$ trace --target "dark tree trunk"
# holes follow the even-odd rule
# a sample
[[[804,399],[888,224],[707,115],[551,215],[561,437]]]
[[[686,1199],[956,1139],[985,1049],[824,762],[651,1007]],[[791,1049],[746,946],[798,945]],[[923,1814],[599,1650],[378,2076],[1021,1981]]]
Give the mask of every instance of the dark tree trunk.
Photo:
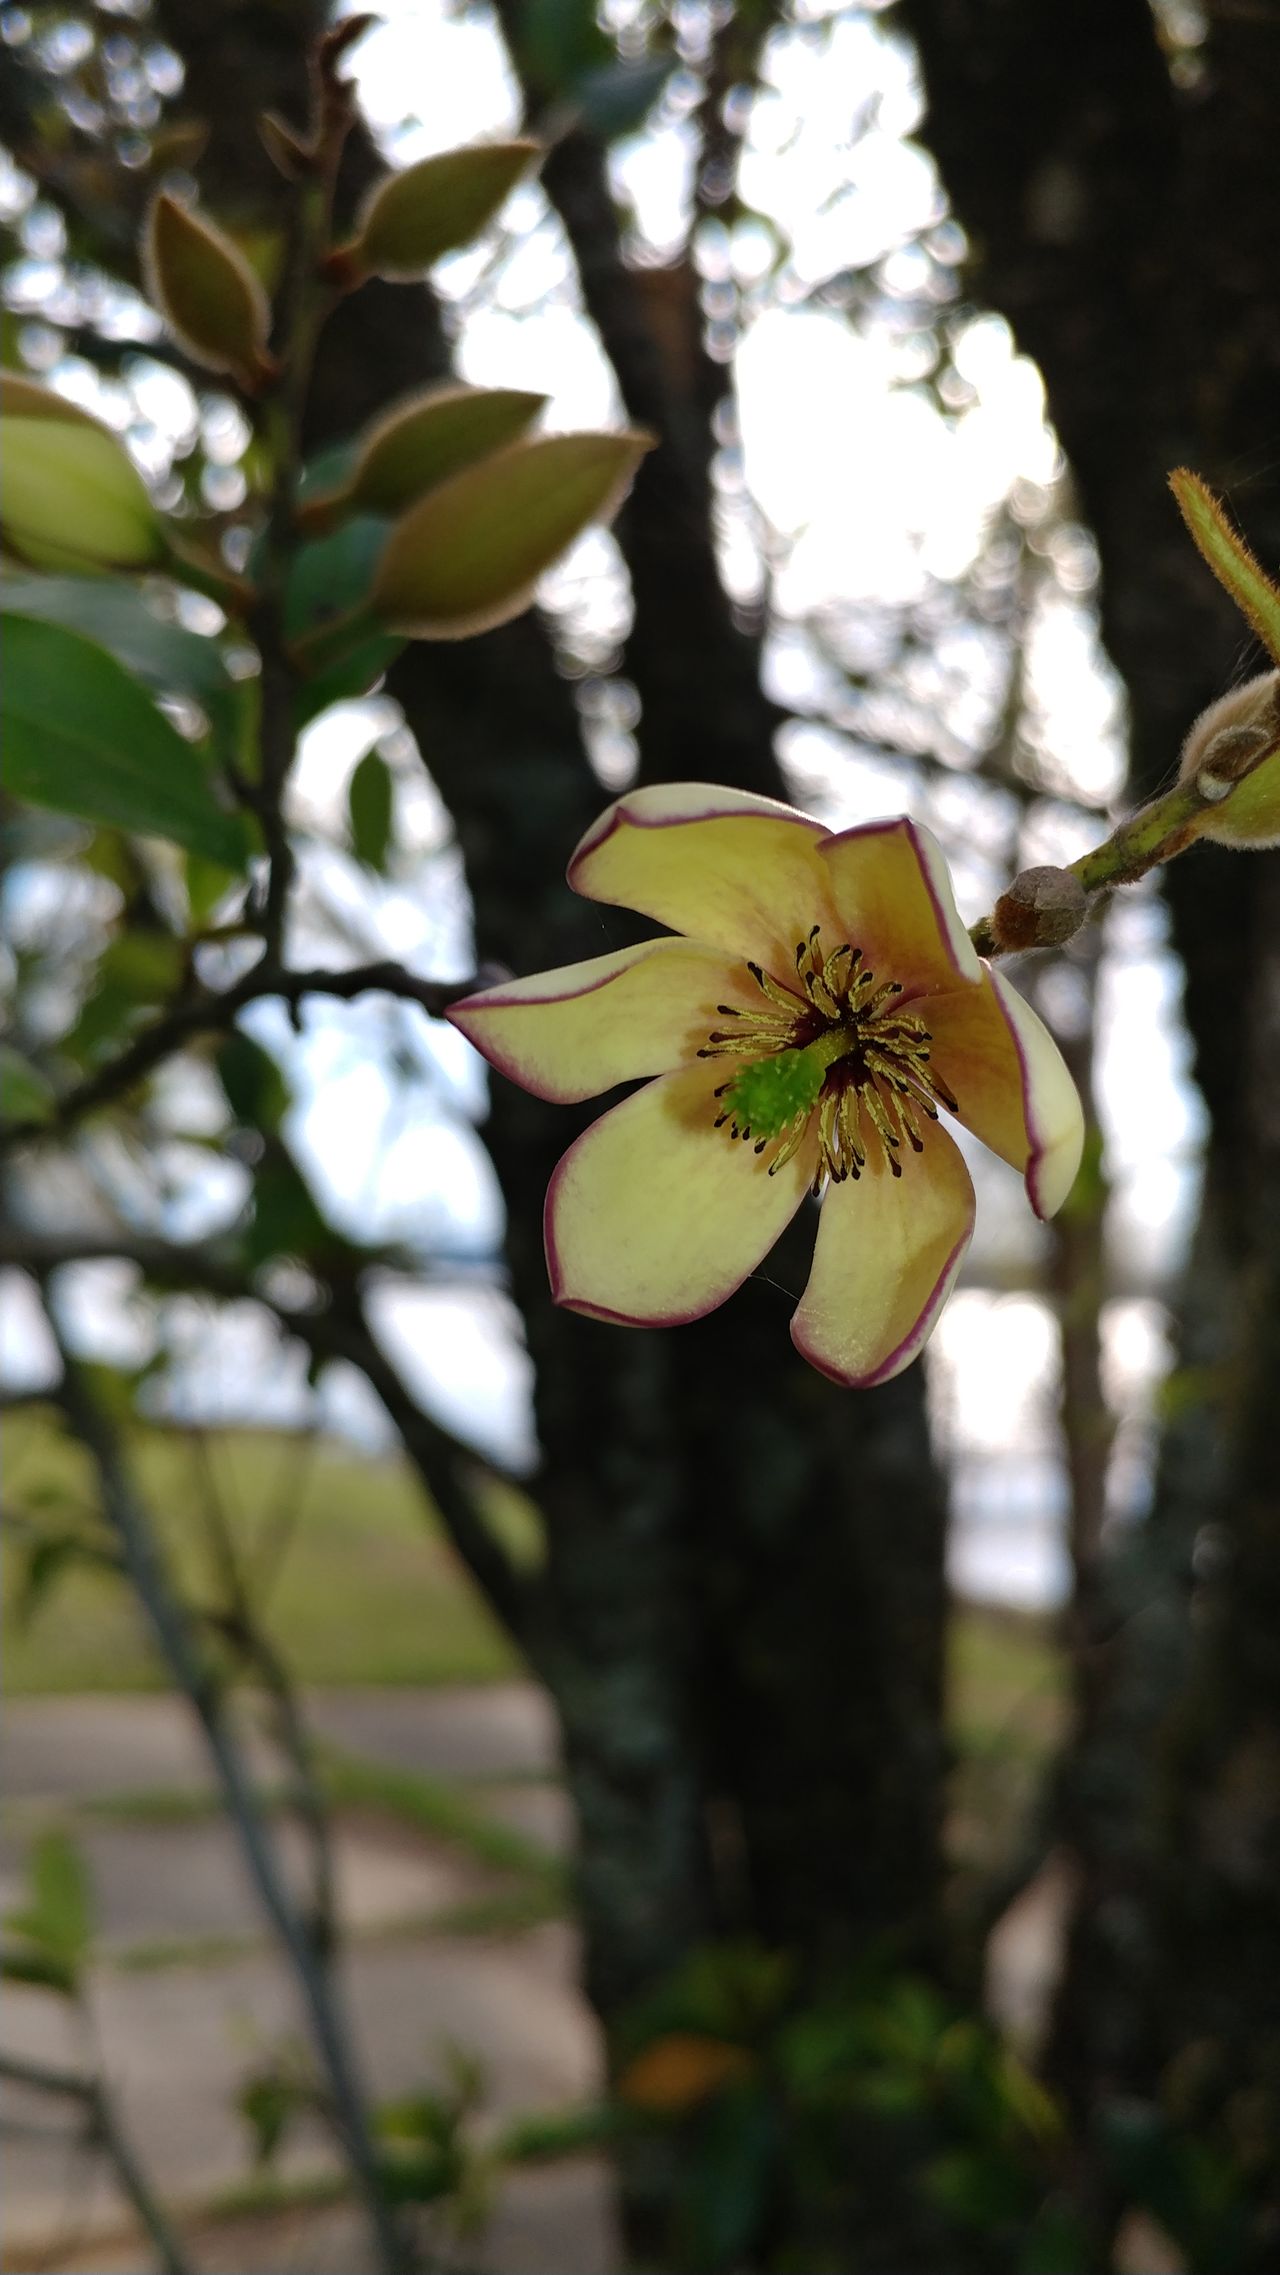
[[[1278,857],[1200,850],[1175,865],[1167,878],[1199,1083],[1211,1116],[1203,1211],[1183,1299],[1181,1400],[1165,1439],[1153,1515],[1114,1577],[1106,1711],[1095,1740],[1076,1763],[1070,1828],[1084,1872],[1056,2048],[1059,2072],[1082,2101],[1108,2083],[1149,2090],[1177,2050],[1206,2039],[1214,2093],[1274,2081],[1280,2049],[1280,1645],[1280,1466],[1274,1456],[1274,1410],[1280,1387],[1280,1101],[1276,1098]],[[1280,80],[1280,13],[1211,3],[1201,83],[1180,93],[1171,80],[1146,0],[1077,0],[1047,12],[982,0],[909,0],[902,17],[920,45],[929,104],[926,133],[975,248],[974,287],[1006,315],[1045,375],[1050,406],[1101,547],[1104,637],[1131,695],[1134,772],[1139,793],[1167,776],[1192,717],[1240,671],[1241,628],[1180,531],[1163,487],[1170,467],[1187,461],[1228,491],[1240,467],[1273,464],[1280,342],[1275,253],[1280,215],[1273,107]],[[1237,499],[1263,561],[1280,559],[1280,489],[1271,478]]]
[[[584,1121],[495,1080],[487,1136],[508,1209],[507,1257],[534,1364],[548,1563],[528,1647],[558,1706],[579,1827],[578,1875],[590,1992],[607,2024],[701,1942],[728,1928],[798,1945],[811,1969],[875,1936],[919,1961],[938,1947],[943,1503],[926,1440],[920,1371],[863,1398],[837,1392],[792,1353],[777,1278],[799,1295],[812,1231],[805,1224],[723,1315],[677,1334],[629,1335],[553,1309],[540,1238],[543,1193],[556,1160]],[[621,367],[630,409],[662,433],[620,530],[637,604],[626,664],[642,697],[644,770],[780,791],[755,644],[735,624],[716,572],[710,521],[710,402],[691,292],[684,314],[687,388],[659,343],[644,280],[622,263],[598,149],[574,136],[549,161],[548,187],[578,213],[586,296]],[[592,955],[629,936],[627,917],[578,901],[562,882],[566,855],[605,800],[585,759],[572,697],[532,616],[472,643],[408,650],[391,679],[455,821],[475,902],[479,955],[528,971]],[[190,107],[211,114],[210,203],[279,194],[245,127],[263,99],[299,117],[301,29],[318,11],[291,8],[293,86],[268,13],[162,0],[168,35],[187,57]],[[315,439],[349,429],[385,398],[443,369],[442,334],[426,290],[375,286],[341,312],[320,360]]]

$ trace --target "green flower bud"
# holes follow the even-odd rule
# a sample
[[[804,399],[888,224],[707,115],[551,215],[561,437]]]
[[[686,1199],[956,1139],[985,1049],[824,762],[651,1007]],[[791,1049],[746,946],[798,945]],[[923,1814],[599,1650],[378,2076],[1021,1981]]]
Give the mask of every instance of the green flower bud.
[[[53,572],[87,573],[147,567],[161,558],[164,548],[161,525],[139,474],[115,437],[90,419],[7,415],[2,416],[4,475],[0,504],[0,531],[5,547],[33,566]]]
[[[1280,671],[1272,670],[1258,676],[1219,699],[1201,714],[1185,740],[1178,779],[1193,783],[1210,805],[1197,824],[1197,835],[1230,846],[1259,849],[1280,844]]]

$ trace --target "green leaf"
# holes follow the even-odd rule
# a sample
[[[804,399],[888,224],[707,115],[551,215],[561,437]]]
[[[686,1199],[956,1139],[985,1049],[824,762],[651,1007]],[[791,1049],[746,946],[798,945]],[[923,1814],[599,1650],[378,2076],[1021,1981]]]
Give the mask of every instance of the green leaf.
[[[231,1111],[241,1125],[268,1134],[275,1133],[290,1102],[289,1088],[277,1061],[250,1036],[237,1029],[218,1046],[216,1057],[218,1074]]]
[[[60,577],[0,577],[0,606],[6,614],[57,624],[96,642],[155,694],[188,697],[206,714],[219,749],[230,748],[236,690],[217,642],[161,618],[150,608],[137,588],[110,578]]]
[[[357,858],[376,871],[383,872],[391,841],[394,810],[394,787],[392,775],[385,761],[376,750],[370,750],[355,767],[349,787],[348,804],[352,845]]]
[[[285,633],[290,642],[301,640],[322,626],[352,614],[367,600],[391,524],[383,516],[361,515],[345,522],[336,531],[300,546],[291,565],[284,600]]]
[[[31,1943],[17,1943],[0,1947],[0,1978],[73,1997],[77,1988],[76,1973],[63,1962]]]
[[[13,615],[6,622],[0,708],[10,791],[32,803],[143,834],[164,837],[237,869],[243,866],[247,849],[243,823],[218,805],[206,757],[177,733],[140,686],[102,647],[61,625]]]
[[[1280,663],[1280,587],[1263,570],[1240,533],[1232,525],[1223,506],[1199,476],[1181,467],[1170,476],[1170,484],[1186,525],[1203,558],[1235,602],[1275,662]]]
[[[677,63],[673,54],[632,60],[614,60],[582,74],[572,87],[586,128],[601,141],[610,141],[637,131],[659,98]]]
[[[9,1122],[48,1121],[54,1109],[54,1092],[42,1072],[14,1047],[0,1043],[0,1117]]]
[[[501,624],[531,604],[539,577],[587,525],[612,518],[653,438],[641,433],[550,435],[518,442],[466,469],[427,493],[395,523],[377,569],[372,605],[389,624],[415,638],[460,638]]]
[[[299,729],[334,702],[366,693],[374,686],[404,643],[374,622],[368,612],[373,579],[392,524],[381,516],[357,515],[332,532],[299,547],[291,569],[285,597],[286,635],[294,645],[300,669],[308,673],[299,691],[294,722]]]
[[[393,515],[433,485],[522,436],[547,403],[547,396],[524,390],[448,385],[426,390],[396,405],[364,435],[350,483],[350,496],[368,511]]]
[[[71,1988],[89,1947],[93,1927],[90,1883],[80,1850],[65,1834],[52,1830],[36,1841],[30,1857],[29,1902],[8,1915],[5,1926],[32,1946],[34,1959],[50,1964],[62,1980],[51,1987]]]
[[[354,240],[338,255],[361,274],[408,280],[417,278],[444,255],[471,242],[494,215],[540,148],[529,139],[473,145],[438,153],[380,181],[366,200]]]

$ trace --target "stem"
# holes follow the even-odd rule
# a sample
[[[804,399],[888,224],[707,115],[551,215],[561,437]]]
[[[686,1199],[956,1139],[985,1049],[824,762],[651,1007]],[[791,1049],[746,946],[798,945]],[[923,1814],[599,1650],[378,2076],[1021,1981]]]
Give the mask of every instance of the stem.
[[[295,1006],[308,994],[325,994],[347,1001],[367,991],[381,991],[418,1004],[431,1016],[440,1017],[449,1005],[481,983],[472,978],[455,985],[419,979],[390,959],[348,969],[287,971],[267,955],[227,989],[201,992],[166,1012],[139,1033],[127,1048],[63,1095],[51,1121],[14,1121],[0,1130],[0,1151],[65,1129],[128,1091],[177,1049],[201,1033],[231,1030],[236,1012],[249,1003],[276,996]]]
[[[258,592],[247,622],[261,657],[258,808],[269,861],[261,928],[268,958],[279,959],[295,862],[282,811],[283,793],[295,750],[295,678],[283,628],[285,591],[296,548],[295,516],[301,461],[302,423],[318,335],[334,294],[320,280],[319,269],[329,238],[329,218],[340,140],[319,175],[301,183],[293,207],[273,346],[283,371],[280,385],[264,406],[263,427],[273,460],[273,482],[262,540]]]
[[[1121,821],[1104,842],[1066,867],[1061,876],[1075,880],[1086,897],[1078,922],[1083,924],[1095,897],[1113,887],[1138,882],[1154,868],[1183,853],[1199,836],[1202,816],[1220,810],[1221,785],[1212,786],[1206,795],[1203,772],[1174,787]],[[1060,944],[1069,934],[1059,929],[1038,939],[1023,923],[1016,937],[1008,936],[1001,921],[1001,902],[994,912],[970,926],[970,937],[979,954],[989,959],[1024,948]],[[1280,746],[1273,738],[1233,771],[1233,787],[1275,756]]]
[[[192,2275],[192,2268],[117,2119],[102,2079],[0,2053],[0,2078],[53,2095],[81,2102],[87,2118],[89,2139],[102,2147],[112,2161],[120,2184],[155,2248],[165,2275]]]
[[[91,1396],[84,1373],[68,1349],[44,1282],[44,1307],[64,1371],[58,1400],[96,1466],[104,1513],[118,1538],[126,1565],[175,1684],[188,1699],[202,1727],[228,1812],[238,1833],[252,1879],[295,1972],[327,2079],[335,2120],[375,2232],[382,2275],[408,2275],[412,2259],[383,2190],[362,2093],[334,1986],[279,1873],[263,1811],[226,1717],[220,1691],[196,1645],[188,1613],[170,1583],[146,1511],[136,1493],[112,1425]]]

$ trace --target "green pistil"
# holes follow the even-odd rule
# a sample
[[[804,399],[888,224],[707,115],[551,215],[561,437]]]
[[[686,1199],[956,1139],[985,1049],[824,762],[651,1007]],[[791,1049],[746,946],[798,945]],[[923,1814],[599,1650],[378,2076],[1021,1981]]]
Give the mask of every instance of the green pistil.
[[[732,1118],[738,1135],[755,1137],[761,1145],[781,1135],[816,1106],[828,1068],[850,1050],[850,1036],[837,1028],[821,1034],[804,1047],[786,1049],[745,1064],[720,1092],[721,1120]]]

